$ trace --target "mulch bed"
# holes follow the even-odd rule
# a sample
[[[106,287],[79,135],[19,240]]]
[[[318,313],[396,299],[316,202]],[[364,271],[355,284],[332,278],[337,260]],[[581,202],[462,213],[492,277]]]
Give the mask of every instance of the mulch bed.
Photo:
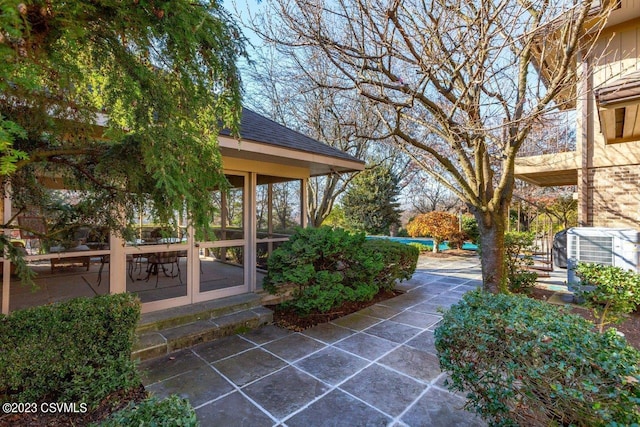
[[[108,396],[95,410],[86,413],[60,414],[50,414],[39,411],[35,413],[13,414],[0,416],[0,426],[5,427],[60,427],[85,426],[99,422],[109,417],[109,415],[123,408],[131,402],[139,402],[145,399],[148,395],[142,384],[140,386],[127,392],[123,391],[116,392]]]
[[[377,303],[394,297],[403,293],[399,291],[389,291],[381,290],[371,301],[357,302],[347,302],[327,313],[313,312],[306,316],[300,316],[292,308],[284,308],[279,305],[271,305],[267,307],[274,311],[274,324],[282,328],[297,331],[301,331],[321,323],[325,323],[358,311],[362,309]]]

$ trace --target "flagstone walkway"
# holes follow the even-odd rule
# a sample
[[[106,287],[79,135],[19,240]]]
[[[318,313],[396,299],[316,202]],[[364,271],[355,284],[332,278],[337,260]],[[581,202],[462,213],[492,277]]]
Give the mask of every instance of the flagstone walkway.
[[[211,342],[142,363],[139,367],[147,390],[161,397],[175,393],[187,398],[195,409],[201,426],[350,426],[485,426],[483,421],[463,408],[465,401],[463,395],[450,393],[444,385],[446,375],[440,371],[435,349],[433,332],[441,317],[440,308],[446,308],[458,301],[465,292],[480,286],[480,267],[478,258],[430,258],[422,256],[412,279],[401,284],[406,293],[329,323],[296,333],[272,326]]]

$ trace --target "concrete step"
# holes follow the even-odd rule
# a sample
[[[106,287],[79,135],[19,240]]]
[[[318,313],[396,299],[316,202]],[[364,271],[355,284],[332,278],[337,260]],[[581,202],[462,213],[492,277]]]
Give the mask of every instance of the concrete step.
[[[174,351],[200,343],[243,332],[260,327],[273,321],[273,313],[260,305],[261,300],[260,296],[253,294],[245,294],[212,301],[143,314],[136,333],[137,337],[132,354],[132,359],[144,360],[165,355]]]

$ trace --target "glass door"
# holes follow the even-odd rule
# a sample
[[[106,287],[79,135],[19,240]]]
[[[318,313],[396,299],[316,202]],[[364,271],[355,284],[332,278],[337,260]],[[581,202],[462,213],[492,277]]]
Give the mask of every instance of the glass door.
[[[246,174],[240,173],[227,173],[226,177],[230,185],[226,188],[211,190],[211,197],[217,209],[215,214],[210,223],[211,228],[208,236],[202,241],[195,243],[192,272],[194,290],[193,297],[194,302],[202,301],[248,292],[247,264],[245,255],[247,251],[247,216],[248,178]]]

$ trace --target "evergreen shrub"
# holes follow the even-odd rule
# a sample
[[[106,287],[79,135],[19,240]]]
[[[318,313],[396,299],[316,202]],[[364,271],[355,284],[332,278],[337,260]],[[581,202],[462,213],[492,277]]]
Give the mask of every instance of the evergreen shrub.
[[[442,322],[435,332],[436,344],[441,368],[450,374],[449,389],[467,392],[468,401],[467,406],[476,411],[492,425],[502,426],[531,425],[547,426],[552,425],[596,426],[605,425],[637,425],[640,421],[640,353],[612,330],[600,334],[594,331],[592,323],[579,316],[567,313],[564,309],[520,295],[492,294],[480,291],[466,293],[461,301],[444,314]]]
[[[197,420],[195,411],[187,400],[176,395],[172,395],[163,400],[152,397],[139,403],[130,404],[125,408],[113,414],[106,420],[99,424],[100,427],[141,426],[172,427],[178,426],[187,427],[194,427],[199,425]]]
[[[11,402],[63,402],[86,403],[89,409],[97,407],[100,402],[111,393],[120,390],[127,390],[140,385],[141,381],[131,357],[134,333],[140,314],[140,305],[137,298],[127,293],[87,298],[78,298],[64,302],[17,311],[7,316],[0,314],[0,403]]]
[[[325,226],[318,228],[299,228],[290,239],[275,250],[268,259],[268,270],[263,286],[268,292],[275,293],[284,285],[296,285],[292,299],[286,303],[302,315],[306,315],[313,311],[326,312],[348,301],[364,301],[369,300],[378,293],[381,288],[391,289],[396,279],[408,278],[411,274],[406,269],[415,269],[414,256],[417,261],[414,249],[402,248],[395,242],[368,242],[363,233],[351,233],[339,228],[335,229]]]

